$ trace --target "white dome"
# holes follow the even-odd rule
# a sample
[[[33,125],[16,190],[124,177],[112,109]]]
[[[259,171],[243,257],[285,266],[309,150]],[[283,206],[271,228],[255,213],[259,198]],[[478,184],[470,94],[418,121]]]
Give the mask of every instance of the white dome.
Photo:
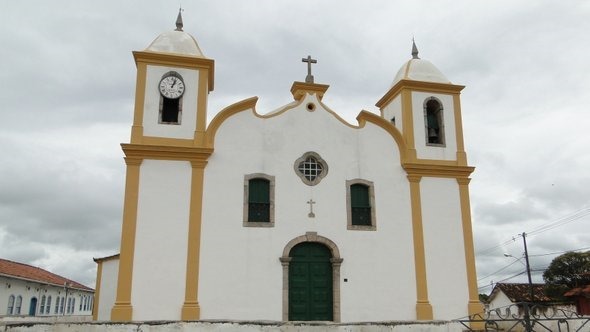
[[[204,56],[197,43],[196,39],[191,35],[183,31],[168,31],[170,32],[165,32],[158,36],[146,49],[146,51],[162,52],[167,53],[173,53],[193,56],[204,57]]]
[[[451,83],[444,75],[441,71],[436,68],[432,63],[426,60],[415,58],[408,61],[401,67],[396,75],[392,85],[394,85],[398,82],[403,79],[418,81],[432,82],[439,83]]]

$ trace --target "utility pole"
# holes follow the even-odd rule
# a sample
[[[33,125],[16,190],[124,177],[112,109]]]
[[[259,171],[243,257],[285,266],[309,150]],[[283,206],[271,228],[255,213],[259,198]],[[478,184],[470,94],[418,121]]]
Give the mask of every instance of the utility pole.
[[[525,325],[526,331],[529,332],[533,331],[532,328],[530,318],[530,306],[534,301],[534,296],[532,280],[531,275],[531,270],[530,268],[528,252],[526,240],[526,233],[523,231],[522,235],[524,246],[524,252],[525,256],[526,268],[528,278],[529,292],[529,301],[525,303],[525,315],[524,313]]]

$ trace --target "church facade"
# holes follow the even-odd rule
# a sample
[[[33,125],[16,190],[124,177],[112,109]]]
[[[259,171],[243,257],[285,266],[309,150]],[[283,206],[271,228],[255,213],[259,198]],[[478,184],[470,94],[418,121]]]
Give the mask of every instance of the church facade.
[[[376,102],[381,114],[361,111],[356,125],[348,123],[321,101],[330,86],[315,83],[310,71],[305,82],[294,82],[291,88],[292,102],[264,115],[256,111],[257,97],[242,100],[222,110],[207,124],[207,98],[214,86],[214,61],[205,57],[193,37],[183,31],[180,14],[176,30],[161,34],[143,51],[133,52],[137,68],[135,107],[130,143],[122,144],[127,168],[120,255],[99,259],[94,319],[120,321],[213,319],[352,322],[363,321],[455,319],[482,311],[477,292],[468,185],[473,168],[468,165],[463,141],[460,96],[463,86],[452,84],[432,63],[419,58],[414,44],[412,58],[401,67],[390,89]]]

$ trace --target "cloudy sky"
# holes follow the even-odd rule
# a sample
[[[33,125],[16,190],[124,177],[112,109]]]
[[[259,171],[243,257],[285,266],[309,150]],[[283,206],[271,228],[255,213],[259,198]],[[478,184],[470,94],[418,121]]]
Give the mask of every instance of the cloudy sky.
[[[317,82],[331,85],[323,101],[351,123],[361,109],[378,112],[374,105],[388,89],[400,65],[410,58],[412,36],[416,39],[421,57],[434,63],[452,82],[466,86],[462,94],[463,123],[469,163],[477,168],[470,186],[480,292],[489,293],[492,281],[525,282],[523,260],[522,232],[530,233],[527,240],[535,282],[552,259],[566,250],[590,249],[590,115],[590,37],[590,1],[434,1],[251,0],[182,1],[185,31],[194,35],[206,56],[216,60],[215,90],[210,95],[209,118],[228,105],[251,96],[259,96],[258,111],[263,114],[291,101],[289,90],[293,80],[303,81],[307,70],[300,58],[310,55],[319,60],[313,71]],[[173,29],[179,1],[0,1],[0,257],[43,267],[93,287],[96,269],[92,258],[118,253],[125,166],[119,144],[130,140],[136,68],[130,51],[144,49],[159,33]]]

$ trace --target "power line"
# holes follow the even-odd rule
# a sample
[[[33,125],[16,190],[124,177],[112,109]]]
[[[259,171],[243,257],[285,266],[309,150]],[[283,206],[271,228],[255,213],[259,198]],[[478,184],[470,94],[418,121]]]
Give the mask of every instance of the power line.
[[[519,273],[506,278],[500,280],[494,283],[500,283],[509,280],[524,274],[527,272],[525,271],[523,271]],[[486,285],[478,287],[478,290],[481,289],[492,286],[490,285]]]
[[[477,280],[478,282],[491,276],[493,276],[500,272],[501,272],[511,266],[517,262],[519,262],[518,260],[514,260],[513,262],[507,265],[492,273],[491,273],[484,277],[482,277]]]
[[[561,254],[569,252],[575,252],[585,250],[589,250],[590,248],[590,247],[583,247],[585,248],[581,248],[575,249],[562,251],[549,253],[543,254],[529,255],[529,257],[537,257],[554,255]]]
[[[574,212],[573,213],[543,225],[529,232],[526,232],[527,235],[536,235],[541,233],[552,229],[572,222],[580,219],[585,216],[590,215],[590,207],[585,207],[581,209]],[[522,236],[520,234],[502,243],[479,251],[476,255],[481,255],[493,251],[498,248],[503,247],[508,244],[516,241],[516,238]]]

